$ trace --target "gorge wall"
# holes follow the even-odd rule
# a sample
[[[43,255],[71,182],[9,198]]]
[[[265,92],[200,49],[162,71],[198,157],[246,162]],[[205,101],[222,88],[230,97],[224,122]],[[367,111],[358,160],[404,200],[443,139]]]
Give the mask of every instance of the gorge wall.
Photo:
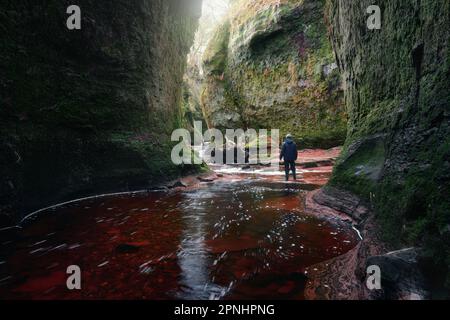
[[[349,115],[348,134],[344,152],[335,170],[331,183],[335,187],[349,190],[365,199],[374,210],[385,239],[391,244],[398,247],[414,245],[423,248],[422,258],[429,261],[430,267],[438,283],[444,283],[446,274],[447,287],[450,287],[450,105],[450,49],[449,44],[450,24],[450,2],[445,0],[430,1],[426,0],[409,1],[395,0],[376,1],[382,12],[382,30],[369,30],[366,25],[367,18],[366,9],[373,1],[329,0],[327,5],[332,40],[344,86],[346,107]]]
[[[292,133],[303,147],[332,147],[343,143],[346,133],[346,116],[343,104],[338,71],[330,42],[327,37],[327,31],[324,16],[324,1],[301,0],[261,0],[251,1],[239,0],[233,2],[229,15],[222,24],[218,26],[210,41],[203,57],[204,82],[201,97],[201,103],[208,126],[221,129],[232,128],[255,128],[280,129],[282,134]]]
[[[108,2],[89,0],[76,1],[82,12],[82,30],[69,31],[66,26],[66,8],[73,3],[65,0],[27,1],[7,1],[0,3],[0,27],[2,34],[0,45],[0,155],[0,209],[2,214],[18,217],[29,210],[85,194],[150,186],[152,182],[178,174],[180,169],[173,166],[170,160],[170,136],[174,128],[181,127],[181,86],[186,60],[201,11],[201,1],[167,0],[119,0]]]

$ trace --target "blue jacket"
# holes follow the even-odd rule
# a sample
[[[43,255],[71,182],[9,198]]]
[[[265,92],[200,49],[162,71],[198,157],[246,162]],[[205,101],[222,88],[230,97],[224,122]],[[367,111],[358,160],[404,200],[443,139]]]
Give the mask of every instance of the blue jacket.
[[[280,158],[281,161],[284,157],[285,162],[289,162],[296,161],[298,156],[298,152],[297,147],[295,143],[292,139],[288,138],[287,138],[283,144],[281,151]]]

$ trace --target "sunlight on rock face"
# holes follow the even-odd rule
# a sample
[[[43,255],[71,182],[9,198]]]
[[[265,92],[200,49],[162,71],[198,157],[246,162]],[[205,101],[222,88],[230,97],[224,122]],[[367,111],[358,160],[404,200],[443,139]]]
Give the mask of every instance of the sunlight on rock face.
[[[201,65],[201,59],[207,45],[210,40],[214,30],[221,22],[230,9],[230,5],[229,0],[209,0],[203,2],[202,15],[199,22],[199,27],[195,36],[194,44],[188,57],[189,62],[200,67]]]

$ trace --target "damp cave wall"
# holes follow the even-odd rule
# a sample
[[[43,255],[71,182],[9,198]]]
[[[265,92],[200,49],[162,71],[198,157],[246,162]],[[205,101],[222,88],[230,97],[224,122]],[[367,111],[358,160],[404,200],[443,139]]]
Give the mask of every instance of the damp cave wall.
[[[83,0],[74,1],[58,0],[5,0],[0,3],[0,122],[0,209],[2,216],[16,220],[31,210],[80,196],[104,192],[150,187],[162,179],[168,179],[180,174],[183,168],[175,167],[170,160],[170,136],[174,128],[180,127],[183,122],[180,110],[181,89],[187,54],[192,43],[201,10],[201,0],[125,0],[105,1]],[[81,9],[81,30],[67,30],[67,6],[77,4]]]

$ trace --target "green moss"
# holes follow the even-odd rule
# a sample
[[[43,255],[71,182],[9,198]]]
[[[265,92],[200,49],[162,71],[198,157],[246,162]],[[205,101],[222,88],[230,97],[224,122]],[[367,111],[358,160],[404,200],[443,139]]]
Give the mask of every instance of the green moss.
[[[360,8],[371,2],[360,3],[340,1],[328,1],[327,7],[330,24],[330,33],[346,84],[346,106],[349,116],[348,135],[341,162],[336,168],[331,181],[338,186],[351,190],[371,202],[386,240],[396,247],[416,245],[422,247],[435,266],[433,273],[441,276],[440,285],[444,284],[449,273],[448,264],[450,254],[448,228],[450,220],[449,146],[450,126],[448,119],[448,108],[450,80],[448,76],[450,49],[448,43],[450,8],[448,1],[417,1],[412,3],[390,0],[383,7],[383,28],[376,32],[368,32],[360,12]],[[384,146],[384,161],[380,178],[375,180],[355,174],[355,169],[377,158],[373,148],[366,149],[364,145],[355,152],[351,147],[378,135]]]
[[[184,71],[185,61],[198,21],[184,10],[184,1],[156,2],[147,0],[127,1],[119,0],[108,6],[92,0],[82,0],[83,26],[81,31],[70,31],[61,23],[67,20],[66,9],[71,3],[67,1],[49,0],[45,4],[4,1],[0,4],[1,19],[0,29],[5,36],[0,39],[0,100],[2,104],[0,111],[0,150],[8,161],[1,161],[0,210],[17,217],[33,209],[80,195],[113,190],[123,190],[150,186],[158,180],[171,178],[187,169],[175,167],[170,160],[170,135],[172,130],[184,124],[181,108],[181,81]]]
[[[204,64],[204,68],[208,75],[221,76],[225,71],[227,65],[228,51],[228,45],[230,33],[230,26],[229,22],[225,22],[225,23],[217,27],[211,40],[208,45],[203,57]]]
[[[335,167],[334,173],[330,181],[330,184],[336,186],[343,187],[369,200],[375,195],[375,187],[385,161],[385,150],[382,141],[378,140],[370,140],[365,142],[353,153],[345,158],[340,158]],[[344,148],[344,154],[346,157],[346,153],[349,147]]]
[[[282,1],[278,7],[277,1],[258,1],[250,3],[240,1],[235,3],[227,22],[217,29],[205,56],[204,66],[208,74],[204,84],[202,103],[203,110],[210,126],[218,128],[266,128],[280,129],[282,134],[292,133],[303,147],[317,147],[328,148],[343,144],[346,134],[347,115],[344,108],[338,70],[325,74],[324,69],[335,62],[323,18],[323,1]],[[225,30],[229,30],[229,35],[224,36]],[[227,39],[228,43],[224,45],[222,41]],[[221,60],[226,56],[226,61]]]

